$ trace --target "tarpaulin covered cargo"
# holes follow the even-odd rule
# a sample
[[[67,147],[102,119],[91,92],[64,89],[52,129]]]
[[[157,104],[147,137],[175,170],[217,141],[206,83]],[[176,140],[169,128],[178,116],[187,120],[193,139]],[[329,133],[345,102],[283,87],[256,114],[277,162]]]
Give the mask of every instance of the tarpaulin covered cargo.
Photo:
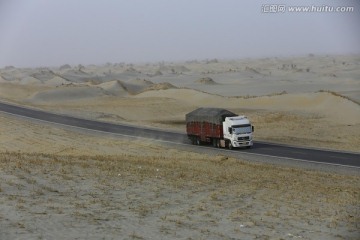
[[[187,123],[192,122],[208,122],[214,124],[222,124],[222,123],[226,117],[231,117],[236,116],[238,115],[225,109],[217,108],[199,108],[187,114],[186,115],[186,121]]]

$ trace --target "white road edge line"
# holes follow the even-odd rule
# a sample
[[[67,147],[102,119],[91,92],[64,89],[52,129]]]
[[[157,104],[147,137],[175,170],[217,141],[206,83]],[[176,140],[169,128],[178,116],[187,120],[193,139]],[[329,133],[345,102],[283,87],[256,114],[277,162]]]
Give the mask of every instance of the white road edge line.
[[[263,141],[259,140],[254,142],[270,145],[279,146],[295,148],[300,149],[318,150],[321,151],[330,151],[340,153],[344,153],[351,154],[360,155],[360,153],[358,152],[345,150],[341,150],[326,148],[319,148],[311,146],[299,146],[288,144],[282,143],[278,143]]]
[[[25,116],[12,113],[5,112],[0,110],[0,112],[11,115],[20,117],[48,123],[67,127],[91,131],[113,135],[125,136],[126,137],[149,140],[150,138],[140,137],[117,133],[113,133],[99,130],[92,129],[81,127],[75,126],[59,123],[49,121],[36,118],[30,117]],[[289,160],[293,161],[308,162],[308,163],[321,164],[335,166],[339,166],[343,167],[350,168],[360,169],[360,167],[338,164],[331,163],[319,162],[308,160],[278,156],[267,155],[265,154],[253,153],[245,152],[241,152],[241,154],[255,155],[259,156],[277,158]],[[150,139],[152,140],[157,142],[161,142],[180,145],[187,146],[192,146],[192,145],[181,143],[174,142],[163,140],[155,139]],[[231,152],[238,152],[225,149],[218,149],[216,150]],[[200,147],[202,146],[197,146]],[[206,147],[201,147],[204,148]]]

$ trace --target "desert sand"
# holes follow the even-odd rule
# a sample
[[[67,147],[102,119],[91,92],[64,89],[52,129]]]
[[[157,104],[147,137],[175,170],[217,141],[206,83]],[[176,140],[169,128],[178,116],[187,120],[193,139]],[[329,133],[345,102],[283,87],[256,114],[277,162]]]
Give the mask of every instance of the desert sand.
[[[360,177],[356,176],[253,163],[220,155],[214,156],[179,149],[148,140],[129,139],[48,124],[0,113],[0,239],[76,239],[256,239],[358,239],[360,217]],[[0,100],[47,111],[103,121],[144,126],[185,132],[184,115],[198,107],[221,107],[248,116],[255,126],[255,139],[297,145],[360,152],[360,105],[360,56],[311,56],[304,57],[231,60],[211,60],[168,63],[150,63],[138,64],[114,63],[102,65],[49,67],[22,69],[10,66],[0,69]]]
[[[0,68],[0,99],[49,111],[98,120],[170,129],[185,132],[184,115],[198,107],[221,107],[249,117],[256,127],[255,139],[305,146],[328,148],[340,150],[359,151],[360,140],[358,136],[360,129],[360,56],[311,56],[304,57],[231,60],[223,61],[215,59],[211,60],[170,63],[124,64],[106,64],[102,66],[71,66],[66,64],[57,68],[20,69],[13,67]]]
[[[123,139],[112,136],[80,130],[74,130],[0,114],[0,202],[0,239],[7,239],[324,239],[358,239],[360,216],[359,202],[360,196],[360,176],[348,175],[253,163],[220,155],[212,156],[181,150],[150,141],[131,139]]]

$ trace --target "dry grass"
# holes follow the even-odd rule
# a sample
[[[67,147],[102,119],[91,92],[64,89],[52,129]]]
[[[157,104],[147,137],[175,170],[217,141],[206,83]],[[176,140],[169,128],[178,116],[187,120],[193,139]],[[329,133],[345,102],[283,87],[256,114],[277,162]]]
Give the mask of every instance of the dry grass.
[[[284,238],[289,234],[307,239],[312,239],[322,236],[332,240],[337,235],[347,239],[355,239],[359,227],[360,177],[346,176],[288,168],[248,163],[222,156],[211,157],[198,154],[169,150],[161,155],[145,157],[132,154],[120,154],[116,156],[71,156],[51,154],[33,154],[6,152],[0,153],[1,184],[3,209],[15,211],[17,218],[4,219],[0,218],[2,237],[9,237],[17,229],[23,229],[23,236],[32,238],[42,235],[46,239],[51,233],[55,236],[61,232],[68,237],[86,237],[80,233],[83,225],[88,227],[94,238],[105,235],[111,237],[122,235],[130,239],[165,238],[203,238],[222,239],[254,237],[258,236]],[[44,224],[50,228],[43,231],[39,224]],[[50,227],[56,223],[56,231]],[[38,221],[30,221],[36,216]]]

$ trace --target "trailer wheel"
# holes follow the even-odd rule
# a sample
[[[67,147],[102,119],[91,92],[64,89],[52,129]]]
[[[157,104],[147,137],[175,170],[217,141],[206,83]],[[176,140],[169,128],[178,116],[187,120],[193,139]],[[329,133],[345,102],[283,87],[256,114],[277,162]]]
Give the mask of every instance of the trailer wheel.
[[[217,139],[216,142],[217,146],[215,147],[220,148],[220,139]]]
[[[201,141],[199,137],[197,138],[196,139],[196,143],[197,145],[201,145]]]

